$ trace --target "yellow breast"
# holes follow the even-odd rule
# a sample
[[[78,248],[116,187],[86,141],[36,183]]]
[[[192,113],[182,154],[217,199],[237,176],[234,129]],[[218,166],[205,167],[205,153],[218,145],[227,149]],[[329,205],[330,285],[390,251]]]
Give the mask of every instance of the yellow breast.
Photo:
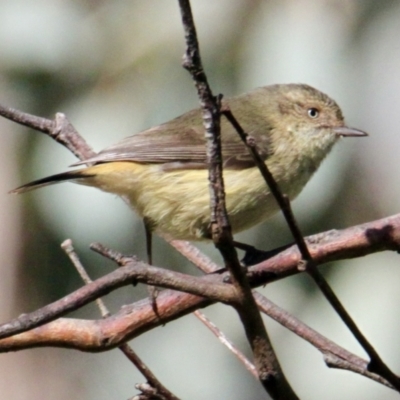
[[[209,238],[210,212],[210,198],[208,180],[208,171],[203,169],[164,171],[160,165],[154,164],[141,164],[133,162],[110,162],[89,167],[85,172],[95,176],[77,183],[95,186],[107,192],[111,192],[124,197],[139,214],[142,218],[146,218],[153,230],[167,233],[176,239],[193,240],[203,240]],[[258,169],[254,167],[242,170],[224,170],[224,177],[227,207],[232,228],[234,233],[247,229],[265,220],[279,209],[269,191]],[[308,178],[294,188],[286,183],[292,181],[288,175],[282,182],[285,192],[288,188],[291,199],[298,194]]]

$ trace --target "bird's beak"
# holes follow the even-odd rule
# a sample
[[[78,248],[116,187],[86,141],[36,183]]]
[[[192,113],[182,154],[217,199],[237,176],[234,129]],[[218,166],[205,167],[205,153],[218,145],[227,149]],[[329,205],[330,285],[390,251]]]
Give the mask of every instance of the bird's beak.
[[[333,130],[337,136],[344,137],[361,137],[368,136],[368,133],[365,132],[358,129],[348,127],[344,126],[340,126],[342,127],[335,127]]]

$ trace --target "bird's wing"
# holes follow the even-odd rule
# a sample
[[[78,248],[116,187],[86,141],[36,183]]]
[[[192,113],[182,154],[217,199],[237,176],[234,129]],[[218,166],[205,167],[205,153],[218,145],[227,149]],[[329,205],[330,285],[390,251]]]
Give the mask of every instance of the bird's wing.
[[[206,156],[206,142],[204,136],[204,129],[202,125],[201,112],[197,108],[169,122],[131,136],[103,150],[93,157],[73,165],[88,163],[102,163],[116,161],[133,161],[141,163],[162,164],[164,169],[185,169],[189,168],[200,169],[207,167]],[[255,165],[249,152],[231,125],[222,117],[221,124],[221,132],[222,152],[224,167],[230,169],[242,169],[251,167]],[[268,139],[268,132],[254,132],[247,131],[256,141],[259,153],[265,159],[270,155],[271,151]],[[246,122],[243,127],[246,131]],[[267,128],[264,123],[263,127]]]

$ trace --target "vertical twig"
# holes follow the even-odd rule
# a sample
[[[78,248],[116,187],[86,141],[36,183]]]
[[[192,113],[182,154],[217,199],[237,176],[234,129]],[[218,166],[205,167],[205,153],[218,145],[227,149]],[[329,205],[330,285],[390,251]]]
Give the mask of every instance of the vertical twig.
[[[259,378],[264,387],[273,398],[289,400],[298,398],[290,386],[283,373],[271,344],[260,314],[254,299],[245,273],[239,263],[236,251],[233,246],[233,240],[231,230],[226,211],[224,185],[222,174],[222,163],[220,131],[220,97],[213,96],[202,66],[197,36],[189,0],[179,0],[186,42],[186,52],[184,58],[183,65],[190,73],[196,86],[203,113],[203,119],[207,144],[207,157],[209,168],[211,219],[211,232],[214,243],[219,250],[224,260],[225,265],[230,272],[232,283],[236,290],[237,300],[233,305],[238,313],[243,324],[247,338],[253,351],[254,363],[257,369]]]

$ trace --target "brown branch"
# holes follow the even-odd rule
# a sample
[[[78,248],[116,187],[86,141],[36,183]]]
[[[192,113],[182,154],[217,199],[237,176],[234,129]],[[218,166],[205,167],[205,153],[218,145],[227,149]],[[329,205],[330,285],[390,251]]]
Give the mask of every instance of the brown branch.
[[[291,216],[292,225],[293,229],[298,229],[295,238],[303,259],[306,263],[305,270],[311,277],[331,305],[370,358],[370,362],[368,364],[368,370],[381,376],[389,382],[400,392],[400,378],[389,369],[375,349],[358,327],[339,299],[336,295],[331,287],[321,273],[317,270],[317,264],[311,255],[305,242],[305,241],[298,228],[288,199],[287,200],[287,206],[288,212]],[[288,220],[288,224],[290,224],[290,220]]]
[[[286,311],[282,309],[257,291],[253,291],[254,297],[260,310],[283,326],[291,331],[311,344],[324,355],[324,359],[328,367],[345,369],[357,373],[394,389],[387,381],[378,375],[368,371],[368,362],[346,350],[311,328]],[[167,240],[171,245],[205,273],[211,273],[218,270],[219,266],[201,252],[194,246],[188,242],[176,240]]]
[[[213,273],[221,269],[220,267],[189,242],[185,241],[171,239],[170,237],[163,235],[164,239],[197,267],[203,272],[208,273]],[[244,366],[256,379],[259,379],[257,371],[253,363],[251,363],[248,359],[229,339],[225,334],[202,313],[197,309],[194,314],[220,341],[224,345],[229,349],[232,353]]]
[[[59,300],[29,314],[24,314],[14,320],[4,324],[0,325],[0,338],[4,338],[11,335],[31,329],[53,320],[73,310],[77,309],[110,292],[115,289],[131,283],[146,283],[162,287],[184,291],[198,296],[207,297],[212,300],[230,304],[235,298],[235,294],[231,285],[223,283],[220,276],[213,276],[195,277],[155,267],[139,261],[132,260],[122,267],[88,285],[81,288]]]
[[[224,346],[228,348],[231,352],[244,366],[256,379],[259,379],[257,371],[254,365],[249,360],[232,342],[217,326],[206,317],[204,313],[197,310],[193,313],[218,339]]]
[[[220,99],[213,96],[201,63],[200,53],[195,26],[193,19],[189,0],[179,0],[180,7],[184,29],[187,49],[184,58],[183,65],[189,72],[194,80],[203,113],[203,122],[205,129],[207,157],[209,169],[211,220],[211,234],[215,245],[219,250],[224,260],[225,265],[230,273],[231,280],[236,292],[236,303],[232,304],[238,313],[242,323],[249,343],[253,351],[254,363],[257,369],[260,381],[269,394],[275,399],[298,399],[296,395],[286,379],[275,354],[250,288],[246,275],[239,262],[236,251],[233,245],[233,239],[226,209],[224,188],[221,143],[220,116]]]
[[[190,242],[172,239],[163,234],[164,239],[202,271],[206,273],[213,273],[221,268],[209,258],[196,247],[190,243]],[[227,338],[225,334],[202,313],[197,309],[194,314],[221,342],[223,344],[235,355],[249,372],[257,379],[259,378],[255,367],[241,351]]]
[[[0,352],[45,345],[75,348],[85,351],[104,351],[149,330],[213,303],[203,297],[167,290],[160,293],[157,299],[161,319],[155,316],[151,305],[147,299],[123,307],[121,311],[108,319],[100,321],[90,321],[62,319],[34,330],[6,339],[0,340]],[[400,247],[400,214],[339,231],[330,231],[311,236],[307,239],[313,259],[320,264],[333,261],[363,256],[386,250],[398,251]],[[97,280],[92,284],[81,288],[53,304],[50,315],[45,307],[30,314],[24,314],[14,321],[0,325],[0,337],[5,337],[41,325],[118,288],[135,280],[135,272],[124,274],[125,268],[121,268]],[[250,282],[253,287],[260,286],[299,273],[297,266],[301,259],[297,247],[293,246],[276,256],[250,268],[249,273]],[[222,284],[226,274],[216,274],[205,277],[215,284]]]
[[[152,395],[167,400],[180,400],[162,384],[150,369],[127,343],[123,343],[118,347],[121,351],[133,364],[146,379],[152,391]],[[68,239],[61,244],[61,246],[68,256],[85,284],[89,284],[93,282],[81,262],[73,247],[72,241]],[[96,301],[101,314],[103,318],[111,317],[111,315],[102,299],[98,298]],[[149,389],[139,384],[137,388],[143,392]]]
[[[36,130],[49,135],[49,136],[68,149],[77,157],[82,160],[86,159],[95,155],[96,154],[87,143],[79,134],[63,113],[57,113],[53,121],[51,120],[33,115],[8,107],[0,105],[0,115],[14,122]]]
[[[43,326],[7,339],[0,340],[0,351],[14,351],[26,348],[42,346],[53,346],[73,348],[85,351],[104,351],[114,347],[155,327],[189,313],[200,307],[204,307],[212,303],[202,298],[169,290],[161,292],[157,300],[161,317],[161,320],[155,316],[151,304],[148,300],[143,300],[132,305],[123,307],[121,311],[112,317],[99,321],[90,321],[67,319],[61,319]],[[396,250],[400,244],[400,214],[392,217],[376,221],[341,231],[331,231],[308,238],[307,242],[315,244],[311,246],[312,256],[320,263],[352,257],[356,257],[383,250]],[[298,251],[293,248],[287,250],[282,254],[255,267],[257,269],[262,267],[268,272],[262,276],[266,281],[256,283],[261,284],[287,276],[290,270],[294,273],[298,273],[297,265],[300,259]],[[323,338],[308,336],[308,340],[327,354],[326,361],[337,360],[338,366],[351,362],[349,369],[362,374],[381,383],[386,384],[383,380],[365,369],[366,362],[352,355],[347,356],[344,349],[336,349],[317,342]],[[295,331],[302,331],[301,326],[295,324]],[[205,265],[210,262],[202,256]],[[259,272],[253,275],[260,277]],[[285,324],[289,329],[291,324]]]
[[[61,247],[67,255],[81,278],[85,284],[89,284],[93,282],[80,260],[78,256],[73,247],[72,240],[67,238],[61,245]],[[105,304],[101,298],[98,298],[95,300],[98,307],[103,318],[109,317],[111,315],[108,310]]]
[[[357,373],[389,387],[394,389],[387,380],[383,379],[380,375],[372,373],[368,369],[368,362],[360,357],[355,355],[333,342],[302,322],[292,315],[278,306],[268,299],[255,291],[255,297],[260,310],[279,323],[314,346],[318,350],[323,354],[324,360],[329,367],[345,369]]]

